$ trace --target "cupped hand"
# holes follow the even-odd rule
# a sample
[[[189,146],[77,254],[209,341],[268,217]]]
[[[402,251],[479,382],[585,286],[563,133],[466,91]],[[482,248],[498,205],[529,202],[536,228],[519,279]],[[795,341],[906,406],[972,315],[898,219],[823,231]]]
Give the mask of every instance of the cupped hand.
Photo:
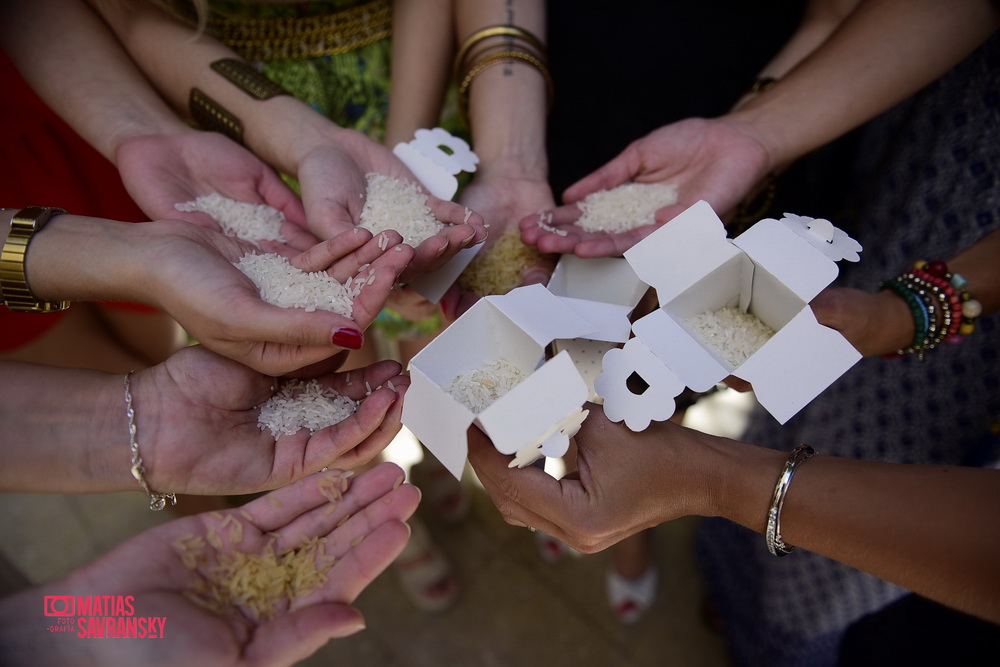
[[[489,236],[476,258],[489,252],[499,239],[510,229],[518,230],[518,222],[528,214],[551,209],[554,205],[554,199],[548,183],[544,180],[528,178],[518,174],[498,174],[483,169],[468,186],[463,189],[459,197],[460,203],[481,213],[488,227]],[[554,255],[541,255],[536,263],[523,267],[521,285],[536,284],[547,284],[558,258]],[[442,307],[449,316],[458,317],[472,306],[479,298],[475,293],[461,291],[456,284],[442,299]]]
[[[402,396],[410,382],[396,361],[385,361],[345,373],[326,373],[315,377],[321,384],[360,403],[355,412],[341,422],[311,434],[304,427],[294,434],[275,436],[258,426],[259,407],[279,389],[280,381],[194,345],[174,354],[164,363],[136,373],[132,382],[137,433],[150,487],[165,493],[221,495],[250,493],[279,487],[329,466],[352,468],[369,462],[388,445],[401,427]]]
[[[546,214],[542,220],[550,230],[539,226],[540,215],[531,215],[520,222],[525,242],[535,244],[544,252],[573,253],[581,257],[600,257],[620,255],[668,221],[700,200],[705,200],[724,219],[747,197],[772,169],[767,149],[748,127],[724,117],[715,119],[689,118],[660,128],[630,144],[623,152],[601,168],[569,187],[563,195],[564,205]],[[594,192],[611,189],[628,182],[672,184],[678,188],[678,202],[656,212],[654,224],[619,233],[587,232],[574,225],[581,214],[577,202]]]
[[[280,229],[290,248],[302,250],[318,242],[307,230],[305,214],[301,201],[274,170],[249,151],[221,134],[185,128],[171,134],[136,136],[123,142],[116,152],[116,163],[127,191],[151,220],[180,219],[221,232],[218,223],[205,213],[177,211],[175,205],[214,193],[242,202],[268,205],[281,211],[287,220]]]
[[[263,302],[254,283],[232,264],[254,249],[251,244],[188,223],[163,221],[144,226],[156,240],[143,264],[157,267],[156,271],[143,274],[145,301],[171,314],[192,336],[215,351],[265,373],[277,375],[315,363],[345,348],[358,349],[362,343],[363,330],[376,318],[397,279],[413,257],[413,250],[402,243],[400,235],[386,231],[374,239],[367,230],[354,229],[313,247],[289,260],[295,267],[307,272],[324,271],[342,283],[350,279],[365,281],[360,293],[354,298],[351,318],[323,310],[312,312],[297,308],[283,308]]]
[[[699,500],[705,492],[706,466],[701,465],[716,438],[666,422],[655,423],[637,434],[621,424],[610,422],[598,406],[590,406],[590,413],[576,437],[578,472],[557,480],[538,468],[508,468],[511,457],[501,454],[475,425],[469,431],[469,460],[490,497],[508,523],[542,530],[581,551],[591,553],[604,549],[635,533],[663,522],[704,510]]]
[[[50,649],[37,648],[36,657],[64,642],[75,645],[73,664],[100,664],[268,666],[293,665],[311,655],[331,639],[348,636],[364,628],[364,617],[351,603],[401,552],[410,535],[406,522],[419,503],[419,490],[403,483],[403,470],[388,462],[351,479],[336,470],[315,475],[261,497],[238,509],[208,513],[171,521],[138,535],[53,586],[54,594],[78,596],[130,596],[134,617],[164,619],[161,636],[150,639],[84,639],[72,633],[44,637]],[[231,604],[218,605],[209,592],[211,582],[224,591],[228,589],[216,580],[221,560],[265,558],[271,553],[289,558],[309,540],[322,540],[312,559],[318,571],[326,571],[318,587],[297,592],[286,589],[274,595],[268,607],[234,599]],[[332,503],[330,485],[343,497]],[[39,605],[37,592],[30,602]]]
[[[402,162],[385,147],[355,131],[338,128],[330,131],[330,141],[313,146],[299,162],[297,172],[310,229],[322,240],[358,225],[364,205],[368,173],[378,173],[414,183],[415,178]],[[427,204],[438,220],[447,225],[441,232],[419,244],[412,262],[402,276],[405,281],[418,275],[439,268],[460,250],[484,241],[487,235],[482,216],[458,204],[427,195]]]

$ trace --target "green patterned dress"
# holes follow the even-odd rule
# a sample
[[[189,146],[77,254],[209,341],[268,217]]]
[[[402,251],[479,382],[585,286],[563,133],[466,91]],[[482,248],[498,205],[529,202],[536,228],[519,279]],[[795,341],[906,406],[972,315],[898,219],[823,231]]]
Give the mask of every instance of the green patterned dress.
[[[391,0],[338,0],[323,2],[277,3],[210,0],[206,31],[227,44],[278,84],[340,126],[356,130],[381,143],[384,139],[389,103],[391,42]],[[378,333],[390,339],[423,336],[437,331],[441,325],[440,315],[417,322],[409,321],[389,309],[383,309],[375,323]],[[171,2],[173,10],[191,23],[197,22],[197,16],[190,1]],[[297,182],[286,176],[286,181],[298,191]]]

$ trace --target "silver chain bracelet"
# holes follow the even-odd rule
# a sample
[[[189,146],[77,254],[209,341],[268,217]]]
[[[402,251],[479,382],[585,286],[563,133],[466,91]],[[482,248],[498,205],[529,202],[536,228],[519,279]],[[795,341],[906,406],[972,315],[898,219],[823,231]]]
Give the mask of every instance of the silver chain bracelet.
[[[128,419],[129,431],[129,440],[131,452],[131,473],[142,488],[148,495],[150,499],[149,508],[154,511],[160,511],[164,509],[168,499],[172,505],[176,505],[176,495],[172,493],[161,493],[155,492],[150,488],[145,479],[145,470],[142,459],[139,453],[139,447],[136,436],[135,413],[132,404],[132,396],[130,390],[130,376],[135,370],[127,372],[124,376],[124,386],[126,409],[126,415]]]

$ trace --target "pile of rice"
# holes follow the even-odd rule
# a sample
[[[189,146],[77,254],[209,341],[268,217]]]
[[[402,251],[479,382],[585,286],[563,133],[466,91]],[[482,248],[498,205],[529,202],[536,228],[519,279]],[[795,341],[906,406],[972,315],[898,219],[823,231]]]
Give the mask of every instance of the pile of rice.
[[[175,204],[175,209],[187,212],[202,212],[213,218],[220,226],[225,234],[256,243],[261,240],[285,242],[285,237],[280,233],[280,229],[285,220],[284,213],[266,204],[254,204],[242,202],[225,197],[217,193],[213,193],[188,202]]]
[[[702,340],[708,347],[734,367],[739,366],[770,339],[776,332],[753,315],[734,307],[726,307],[718,310],[692,315],[684,320],[684,324]]]
[[[324,310],[333,312],[350,318],[353,312],[353,300],[360,294],[362,287],[372,279],[374,274],[365,278],[353,278],[342,284],[324,272],[304,272],[291,265],[288,259],[274,253],[244,255],[235,265],[240,271],[250,278],[259,289],[261,298],[268,303],[286,308],[302,308],[307,311]]]
[[[523,372],[514,365],[503,359],[485,361],[476,368],[459,374],[445,387],[445,391],[472,411],[478,414],[509,391],[525,378]]]
[[[602,231],[617,233],[648,225],[654,224],[656,211],[664,207],[676,203],[678,198],[676,185],[627,183],[612,189],[593,192],[577,204],[583,213],[575,224],[584,230],[593,232]]]
[[[540,256],[535,247],[525,245],[521,240],[519,230],[515,227],[503,233],[491,248],[478,253],[458,278],[458,285],[463,291],[472,292],[479,296],[502,295],[521,285],[523,269],[538,263]]]
[[[246,553],[231,547],[242,542],[244,526],[232,513],[211,512],[211,516],[221,521],[218,526],[210,525],[206,537],[189,534],[178,538],[172,544],[186,567],[199,575],[183,593],[188,599],[218,615],[234,615],[244,611],[257,621],[269,620],[288,607],[295,599],[308,595],[322,587],[327,579],[327,573],[338,559],[325,553],[326,537],[305,537],[299,547],[276,552],[273,544],[281,537],[276,533],[266,533],[271,539],[260,553]],[[334,470],[320,478],[318,489],[330,503],[327,513],[334,511],[348,489],[353,472]],[[252,516],[243,509],[240,514],[252,525]],[[214,553],[215,564],[209,564],[210,546]],[[348,514],[338,523],[338,527],[350,519]],[[271,498],[279,507],[280,502]]]
[[[299,380],[289,380],[273,396],[260,406],[258,425],[261,430],[269,429],[274,439],[283,434],[290,435],[295,433],[302,427],[308,428],[311,434],[342,421],[355,412],[359,403],[320,384],[316,379],[306,382]]]
[[[416,247],[423,241],[439,233],[444,226],[434,215],[426,203],[427,198],[416,184],[404,181],[378,173],[368,173],[367,177],[367,197],[360,217],[359,226],[368,230],[375,234],[387,230],[394,230],[400,233],[404,242],[412,247]]]

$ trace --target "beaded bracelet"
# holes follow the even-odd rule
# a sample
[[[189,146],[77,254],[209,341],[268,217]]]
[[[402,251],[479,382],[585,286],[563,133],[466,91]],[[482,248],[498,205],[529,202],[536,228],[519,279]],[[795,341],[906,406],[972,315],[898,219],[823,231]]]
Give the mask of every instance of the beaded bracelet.
[[[943,342],[958,343],[975,330],[975,319],[982,314],[982,305],[965,290],[969,282],[959,274],[949,272],[947,265],[940,261],[917,261],[909,271],[880,284],[880,289],[891,289],[906,301],[914,317],[915,333],[913,341],[909,347],[898,351],[896,355],[915,354],[923,361],[925,351],[933,349]]]

